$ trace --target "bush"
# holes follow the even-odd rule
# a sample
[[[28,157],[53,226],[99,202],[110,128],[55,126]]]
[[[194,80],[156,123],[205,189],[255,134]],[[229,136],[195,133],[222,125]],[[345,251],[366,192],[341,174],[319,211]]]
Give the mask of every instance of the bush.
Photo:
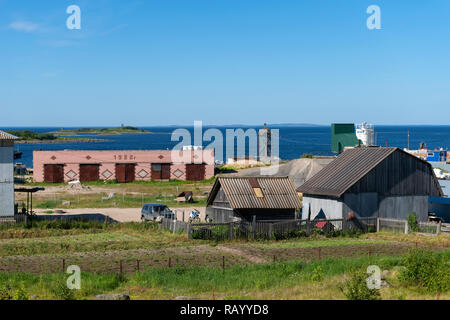
[[[448,259],[444,254],[434,254],[430,251],[419,249],[413,249],[403,258],[403,265],[407,268],[400,274],[400,281],[407,283],[411,283],[422,286],[429,291],[438,291],[436,290],[446,291],[450,289],[450,267]]]
[[[67,286],[66,281],[62,280],[58,280],[60,281],[56,281],[50,290],[56,300],[74,300],[75,296],[73,290],[69,289]]]
[[[0,288],[0,300],[12,300],[13,296],[13,293],[11,288],[8,284]]]
[[[369,289],[367,285],[366,280],[369,276],[362,270],[358,270],[353,272],[350,279],[345,282],[343,286],[340,287],[340,289],[348,300],[380,300],[381,296],[378,289]]]
[[[313,270],[311,274],[311,280],[314,281],[319,282],[323,280],[323,270],[322,266],[318,265]]]
[[[13,298],[13,300],[28,300],[28,295],[26,293],[23,282],[20,287],[15,291]]]
[[[409,231],[416,232],[418,232],[419,231],[418,218],[417,214],[414,212],[413,212],[408,215],[408,217],[407,222],[409,227]]]
[[[25,290],[23,282],[20,287],[16,290],[13,290],[9,284],[5,285],[4,287],[0,288],[0,300],[28,300],[28,297]]]

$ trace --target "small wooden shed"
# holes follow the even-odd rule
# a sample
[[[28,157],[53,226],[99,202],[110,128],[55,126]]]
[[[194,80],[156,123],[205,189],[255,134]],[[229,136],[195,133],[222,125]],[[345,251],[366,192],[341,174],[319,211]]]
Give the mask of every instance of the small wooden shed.
[[[301,208],[300,198],[296,192],[292,182],[289,177],[249,177],[227,176],[219,176],[216,180],[208,197],[207,203],[206,214],[215,222],[229,222],[238,219],[242,219],[251,221],[255,215],[257,220],[269,220],[294,219],[296,214]]]

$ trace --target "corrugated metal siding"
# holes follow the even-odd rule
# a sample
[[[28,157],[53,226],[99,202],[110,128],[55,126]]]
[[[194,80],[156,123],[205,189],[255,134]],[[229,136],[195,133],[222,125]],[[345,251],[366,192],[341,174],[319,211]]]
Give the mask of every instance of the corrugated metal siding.
[[[14,195],[13,172],[13,146],[8,147],[0,147],[0,217],[10,216],[14,216]]]
[[[264,197],[260,198],[256,197],[254,192],[247,177],[219,177],[208,200],[208,204],[211,204],[218,191],[217,189],[221,186],[232,208],[237,209],[297,209],[301,207],[301,203],[299,197],[294,188],[292,183],[288,177],[256,177],[263,193]]]
[[[297,191],[307,194],[322,195],[339,198],[347,191],[351,193],[368,192],[379,192],[386,194],[406,195],[411,194],[433,194],[440,193],[440,188],[429,164],[397,148],[362,147],[348,150],[343,153],[336,159],[297,189]],[[385,161],[388,157],[390,161]]]
[[[310,211],[310,219],[313,220],[320,214],[324,214],[327,219],[342,219],[343,209],[343,202],[339,199],[332,199],[320,196],[304,196],[303,199],[303,203],[309,203]]]

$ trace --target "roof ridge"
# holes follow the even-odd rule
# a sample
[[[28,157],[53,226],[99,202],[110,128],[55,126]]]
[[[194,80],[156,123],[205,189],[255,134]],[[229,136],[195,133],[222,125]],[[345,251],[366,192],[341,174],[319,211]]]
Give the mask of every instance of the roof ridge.
[[[336,197],[340,197],[363,177],[393,153],[400,149],[396,147],[389,147],[369,148],[359,147],[346,150],[343,153],[301,186],[297,188],[297,191],[307,193],[307,191],[301,191],[306,188],[310,188],[318,190],[314,194],[330,195]],[[358,173],[354,175],[350,174],[343,177],[339,177],[339,172],[349,167]],[[364,154],[368,152],[379,155],[376,157],[372,157],[369,161],[365,161]],[[329,181],[330,180],[330,176],[336,180],[325,187],[321,187],[325,178]]]

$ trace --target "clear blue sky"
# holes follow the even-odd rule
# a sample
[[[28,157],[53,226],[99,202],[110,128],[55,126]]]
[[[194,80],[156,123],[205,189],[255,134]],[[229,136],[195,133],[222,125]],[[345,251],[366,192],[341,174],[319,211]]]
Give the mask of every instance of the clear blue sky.
[[[450,110],[450,1],[308,0],[178,0],[140,1],[96,0],[70,1],[0,0],[0,126],[114,126],[122,123],[139,126],[175,124],[190,125],[195,120],[203,120],[205,124],[317,123],[368,121],[377,124],[449,124]],[[66,8],[72,4],[80,5],[82,12],[82,30],[66,29]],[[372,4],[380,5],[382,30],[367,30],[367,7]]]

